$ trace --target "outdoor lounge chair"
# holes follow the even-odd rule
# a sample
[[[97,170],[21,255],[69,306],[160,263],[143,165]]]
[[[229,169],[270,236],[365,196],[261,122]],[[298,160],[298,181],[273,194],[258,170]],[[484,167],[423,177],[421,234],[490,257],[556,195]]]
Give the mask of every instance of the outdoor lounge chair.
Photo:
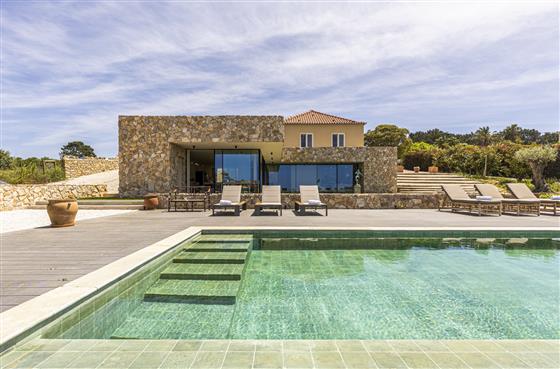
[[[512,194],[518,199],[527,199],[540,202],[540,210],[543,212],[550,212],[555,215],[558,215],[560,206],[560,200],[551,199],[547,199],[537,198],[529,188],[523,183],[508,183],[506,185]]]
[[[451,204],[451,208],[452,212],[462,210],[466,210],[471,213],[475,211],[479,216],[483,214],[494,214],[501,215],[502,203],[500,200],[491,199],[489,200],[481,200],[470,198],[467,192],[458,184],[441,185],[441,186]]]
[[[295,208],[296,212],[304,213],[308,209],[312,209],[316,210],[321,209],[325,209],[325,216],[328,216],[328,206],[320,201],[318,186],[314,185],[300,185],[300,201],[295,201]]]
[[[222,210],[226,211],[230,209],[234,211],[235,215],[239,215],[241,210],[246,208],[246,202],[241,200],[241,185],[233,185],[229,186],[225,185],[227,186],[223,186],[221,198],[220,202],[212,205],[212,214],[215,215],[215,210]]]
[[[281,187],[276,185],[271,185],[267,186],[262,186],[262,201],[257,202],[254,207],[259,214],[263,209],[273,209],[279,211],[279,214],[282,215],[282,208],[283,208],[281,200]]]
[[[476,188],[481,195],[493,197],[491,198],[495,199],[499,199],[502,203],[502,213],[507,213],[505,212],[512,213],[518,215],[525,214],[536,215],[540,215],[540,203],[538,200],[530,199],[520,199],[504,198],[498,189],[498,188],[491,184],[475,184]]]

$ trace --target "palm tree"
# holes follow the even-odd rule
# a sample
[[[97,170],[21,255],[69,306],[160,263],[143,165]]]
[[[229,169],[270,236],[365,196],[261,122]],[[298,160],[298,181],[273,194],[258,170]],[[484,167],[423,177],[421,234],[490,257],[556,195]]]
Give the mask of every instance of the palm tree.
[[[486,127],[481,127],[476,131],[474,135],[475,139],[479,146],[485,148],[492,143],[493,135],[490,130],[490,129],[487,125]],[[487,169],[488,156],[488,152],[485,150],[484,166],[483,173],[483,177],[486,177]]]

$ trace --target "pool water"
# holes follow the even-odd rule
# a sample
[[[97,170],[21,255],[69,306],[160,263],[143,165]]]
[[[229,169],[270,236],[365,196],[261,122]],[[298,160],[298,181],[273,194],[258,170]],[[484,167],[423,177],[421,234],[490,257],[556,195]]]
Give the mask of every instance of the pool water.
[[[436,239],[408,239],[387,241],[381,239],[339,240],[331,239],[262,240],[244,256],[244,271],[240,281],[227,281],[235,286],[236,298],[234,303],[143,300],[118,316],[127,315],[122,321],[94,334],[83,330],[66,337],[78,338],[215,339],[219,338],[240,339],[555,339],[560,338],[560,277],[558,240],[520,240],[521,244],[507,244],[512,240]],[[103,317],[94,315],[90,320],[97,326]],[[205,287],[217,290],[215,281]],[[171,287],[180,289],[184,281]]]

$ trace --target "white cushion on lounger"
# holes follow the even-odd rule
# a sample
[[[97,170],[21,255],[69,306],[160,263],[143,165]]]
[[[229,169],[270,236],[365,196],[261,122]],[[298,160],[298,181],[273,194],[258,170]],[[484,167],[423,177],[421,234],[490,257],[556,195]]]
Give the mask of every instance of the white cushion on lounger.
[[[476,200],[483,201],[490,201],[492,200],[492,196],[476,196]]]
[[[312,200],[308,200],[308,204],[311,205],[320,205],[321,203],[321,201],[319,200],[314,200],[310,199]]]
[[[229,200],[220,200],[219,205],[230,205],[233,203]]]
[[[551,196],[551,200],[560,200],[560,196]]]

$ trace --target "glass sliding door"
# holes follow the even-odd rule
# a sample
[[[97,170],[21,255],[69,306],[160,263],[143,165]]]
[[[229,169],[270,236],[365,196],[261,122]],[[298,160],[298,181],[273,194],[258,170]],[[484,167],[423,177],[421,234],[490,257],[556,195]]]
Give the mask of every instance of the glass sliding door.
[[[243,192],[260,192],[260,150],[215,150],[215,167],[216,189],[220,191],[223,185],[241,185]]]
[[[352,164],[281,164],[279,165],[268,165],[268,177],[266,182],[271,185],[280,185],[283,192],[299,192],[299,185],[318,185],[320,192],[353,192],[353,182],[356,165]]]

